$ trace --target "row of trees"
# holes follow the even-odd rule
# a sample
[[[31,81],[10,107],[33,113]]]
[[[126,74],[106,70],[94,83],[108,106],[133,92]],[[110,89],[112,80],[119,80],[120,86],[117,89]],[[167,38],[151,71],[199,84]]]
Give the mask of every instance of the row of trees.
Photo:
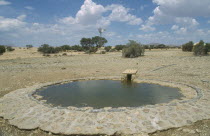
[[[1,55],[7,51],[10,52],[16,50],[10,46],[0,45],[0,55]]]
[[[82,38],[80,41],[81,46],[79,45],[69,46],[71,45],[65,45],[57,47],[49,46],[51,45],[45,44],[41,45],[38,49],[38,51],[44,53],[44,54],[57,53],[61,51],[75,50],[78,51],[85,51],[87,53],[95,52],[101,47],[105,45],[103,44],[107,43],[107,40],[105,38],[97,36],[90,38]],[[107,51],[108,49],[109,48],[111,47],[106,47]]]
[[[10,52],[15,50],[13,47],[5,45],[0,45],[0,55],[1,55],[7,51]],[[26,45],[27,50],[28,49],[34,47],[31,45]]]
[[[207,55],[208,53],[209,51],[210,53],[210,43],[204,43],[203,39],[202,41],[201,39],[200,42],[196,44],[195,44],[191,41],[189,41],[189,42],[182,45],[182,51],[189,52],[193,52],[195,56],[196,55]]]
[[[158,44],[156,45],[141,45],[145,48],[143,49],[151,49],[149,50],[154,49],[162,49],[175,48],[180,48],[177,46],[170,46],[163,44]],[[125,45],[116,45],[115,48],[117,51],[121,50],[127,46]]]

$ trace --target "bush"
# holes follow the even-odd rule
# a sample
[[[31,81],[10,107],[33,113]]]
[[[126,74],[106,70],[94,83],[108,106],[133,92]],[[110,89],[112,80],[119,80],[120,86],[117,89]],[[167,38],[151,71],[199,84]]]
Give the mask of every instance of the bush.
[[[0,46],[0,55],[2,55],[6,50],[5,46],[1,45]]]
[[[195,56],[200,55],[207,55],[208,54],[208,50],[205,45],[205,43],[201,40],[200,42],[193,47],[193,51],[194,55],[197,55]]]
[[[75,46],[71,46],[71,50],[82,51],[84,50],[83,47],[82,47],[78,45],[73,45]]]
[[[149,45],[143,45],[144,49],[149,49]]]
[[[10,52],[10,51],[14,51],[15,49],[10,46],[8,46],[7,45],[6,50]]]
[[[126,47],[126,45],[116,45],[115,48],[118,52],[119,51]]]
[[[192,52],[193,48],[193,42],[191,41],[187,43],[182,45],[182,51],[188,52]]]
[[[164,44],[160,44],[155,47],[158,49],[163,49],[168,47]]]
[[[33,45],[26,45],[26,48],[29,49],[33,47]]]
[[[50,54],[43,54],[43,56],[48,57],[50,57]]]
[[[115,52],[116,50],[117,49],[113,48],[108,51],[110,52]]]
[[[64,53],[61,55],[66,56],[67,56],[67,53]]]
[[[60,47],[62,51],[72,50],[70,49],[72,48],[68,45],[64,45]]]
[[[105,51],[108,52],[112,49],[112,46],[107,46],[103,49],[107,50]]]
[[[122,54],[123,57],[131,58],[138,57],[144,55],[144,49],[140,44],[135,41],[131,40],[129,40],[129,43],[125,46],[127,47],[123,49]]]
[[[57,53],[61,51],[61,48],[59,47],[54,47],[48,45],[48,44],[45,44],[41,45],[38,49],[38,51],[44,53],[44,54]]]
[[[106,54],[106,51],[101,51],[101,54]]]
[[[210,52],[210,43],[206,43],[205,48],[206,46],[207,51]]]
[[[97,47],[92,47],[90,48],[88,49],[90,50],[86,50],[85,53],[89,54],[94,53],[97,51]]]

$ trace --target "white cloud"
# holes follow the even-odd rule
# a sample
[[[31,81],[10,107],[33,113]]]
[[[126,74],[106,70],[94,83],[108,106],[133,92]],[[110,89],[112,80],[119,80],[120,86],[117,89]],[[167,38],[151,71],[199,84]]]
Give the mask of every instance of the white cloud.
[[[71,17],[66,17],[58,20],[58,22],[65,24],[68,24],[66,25],[71,24],[75,24],[76,22],[76,21],[73,17],[69,16]]]
[[[34,8],[30,6],[27,6],[23,8],[30,10],[34,10]]]
[[[0,16],[0,31],[9,31],[13,29],[17,29],[24,26],[24,25],[27,23],[22,20],[24,20],[26,16],[24,15],[20,15],[22,16],[18,16],[17,18],[6,18],[2,16]]]
[[[174,24],[171,28],[171,30],[178,30],[179,28],[179,26],[175,25]]]
[[[183,27],[181,28],[176,30],[175,33],[180,34],[186,34],[187,32],[187,28]]]
[[[146,22],[145,26],[149,26],[152,27],[153,25],[157,25],[174,24],[171,29],[176,31],[182,33],[187,31],[187,29],[195,29],[199,24],[199,23],[195,18],[199,16],[200,17],[205,17],[210,16],[210,1],[208,0],[204,0],[201,2],[197,0],[191,0],[189,3],[189,0],[153,0],[153,3],[157,4],[157,7],[153,10],[154,15],[149,17],[147,21]],[[176,27],[179,26],[179,28]]]
[[[98,5],[95,3],[91,1],[93,0],[85,0],[84,4],[82,5],[80,10],[77,12],[76,17],[76,21],[81,23],[82,24],[89,24],[96,23],[96,21],[100,18],[101,18],[102,13],[105,11],[104,7],[102,5]]]
[[[174,32],[171,32],[163,31],[152,33],[141,34],[133,35],[133,38],[139,40],[140,42],[147,43],[158,43],[171,44],[180,45],[189,41],[192,41],[197,42],[201,39],[202,39],[206,42],[209,42],[210,30],[199,29],[191,30],[190,30],[186,28],[182,27],[178,29]]]
[[[156,29],[156,28],[150,25],[146,24],[147,25],[141,25],[140,31],[141,30],[146,32],[151,31],[155,31]]]
[[[0,0],[0,6],[3,5],[8,5],[12,3],[4,0]]]
[[[131,9],[126,8],[121,5],[117,5],[113,4],[111,5],[106,8],[107,10],[111,10],[112,11],[108,18],[111,21],[126,22],[131,25],[138,25],[142,23],[143,22],[142,19],[135,16],[129,13],[129,10]]]
[[[84,4],[82,5],[80,9],[77,13],[75,17],[70,16],[59,19],[60,24],[61,23],[68,24],[76,24],[89,25],[106,26],[111,25],[109,24],[113,21],[120,22],[125,22],[130,25],[138,25],[142,23],[143,22],[141,18],[136,17],[136,16],[129,13],[129,10],[131,9],[126,8],[121,5],[112,4],[105,7],[101,5],[95,3],[91,0],[85,0]],[[108,15],[103,17],[103,13],[108,13],[110,11],[112,12]]]
[[[96,26],[99,27],[106,27],[110,25],[111,23],[111,21],[105,17],[100,18],[102,19],[97,20],[97,22]]]
[[[208,23],[210,23],[210,20],[208,20]]]
[[[89,25],[96,24],[98,20],[102,17],[102,13],[105,12],[105,8],[101,5],[98,5],[91,0],[85,0],[84,4],[82,5],[80,9],[77,13],[75,18],[74,18],[70,16],[71,17],[66,17],[62,19],[60,19],[60,22],[67,24],[76,24],[76,23],[85,25]]]
[[[175,22],[178,24],[185,26],[189,26],[188,27],[190,26],[191,27],[199,25],[200,24],[196,21],[197,20],[192,18],[186,17],[177,17],[176,19],[175,17]]]
[[[199,24],[196,20],[196,19],[189,17],[182,17],[169,15],[168,13],[164,13],[164,12],[160,10],[160,6],[159,6],[152,12],[154,12],[154,16],[149,17],[148,22],[150,24],[170,24],[175,23],[185,26],[195,26]]]
[[[18,20],[23,21],[26,17],[26,15],[21,15],[17,17]]]
[[[118,35],[114,32],[108,32],[103,34],[107,37],[112,37]]]
[[[169,34],[171,33],[164,31],[162,32],[161,30],[160,32],[154,33],[144,34],[136,35],[136,37],[140,42],[149,43],[163,43],[165,44],[170,43],[171,40],[173,40],[173,36]]]
[[[201,0],[203,1],[195,0],[161,0],[153,0],[153,2],[157,4],[159,8],[160,11],[168,15],[168,16],[183,17],[192,17],[192,18],[200,16],[210,16],[210,1],[208,0]]]

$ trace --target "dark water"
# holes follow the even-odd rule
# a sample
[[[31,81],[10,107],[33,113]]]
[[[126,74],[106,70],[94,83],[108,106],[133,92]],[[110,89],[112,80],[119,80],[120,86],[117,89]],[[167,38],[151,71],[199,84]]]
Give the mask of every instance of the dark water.
[[[169,102],[174,99],[179,99],[183,96],[180,92],[178,88],[174,88],[152,84],[142,83],[124,84],[120,81],[106,80],[92,80],[88,81],[78,81],[60,85],[55,85],[44,88],[35,93],[44,97],[42,98],[55,106],[61,106],[65,107],[70,106],[80,107],[84,107],[88,106],[96,108],[111,107],[136,107],[146,105]]]

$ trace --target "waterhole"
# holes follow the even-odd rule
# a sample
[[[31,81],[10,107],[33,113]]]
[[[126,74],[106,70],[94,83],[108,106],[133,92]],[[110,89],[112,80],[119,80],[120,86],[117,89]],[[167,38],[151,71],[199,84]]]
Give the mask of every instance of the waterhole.
[[[171,101],[175,99],[181,99],[183,96],[178,88],[174,88],[155,84],[143,83],[133,83],[127,84],[120,81],[110,80],[90,80],[86,81],[78,81],[62,84],[49,86],[45,88],[42,88],[36,91],[35,94],[42,96],[42,99],[47,101],[46,102],[55,106],[59,106],[66,107],[70,106],[79,107],[92,107],[96,109],[100,108],[109,107],[117,108],[118,107],[137,107],[147,105],[152,105],[160,103],[166,103]]]

